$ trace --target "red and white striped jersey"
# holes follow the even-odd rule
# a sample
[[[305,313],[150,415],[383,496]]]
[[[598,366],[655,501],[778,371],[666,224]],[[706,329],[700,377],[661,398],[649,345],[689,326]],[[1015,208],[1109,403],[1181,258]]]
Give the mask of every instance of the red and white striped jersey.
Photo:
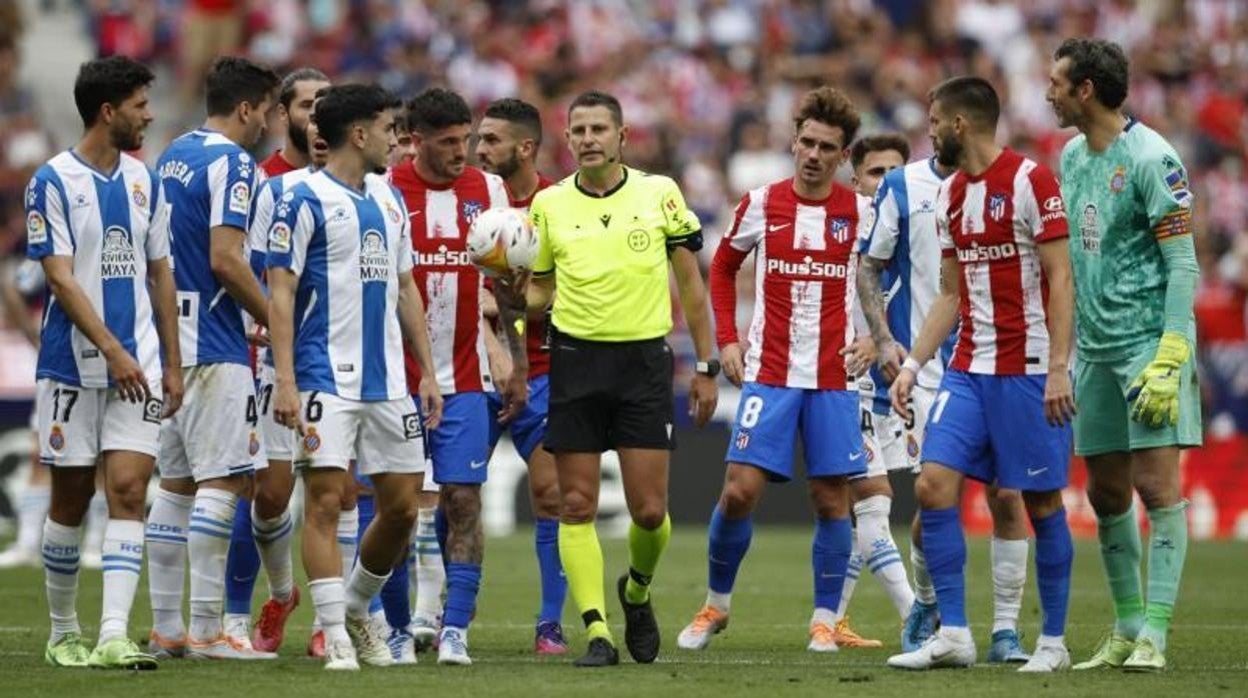
[[[532,379],[549,373],[549,353],[541,349],[545,342],[546,324],[543,319],[531,319],[527,322],[526,333],[526,345],[529,367],[528,378]],[[536,193],[552,185],[555,182],[539,174],[539,182],[536,190],[526,199],[510,199],[509,203],[512,208],[520,209],[527,213]]]
[[[870,200],[837,183],[826,200],[802,200],[793,189],[793,179],[786,179],[748,192],[736,209],[734,224],[719,245],[710,270],[710,286],[719,346],[739,341],[735,324],[737,271],[750,251],[755,250],[755,308],[748,335],[749,346],[745,356],[745,380],[771,385],[798,388],[844,390],[848,388],[844,357],[838,352],[854,338],[851,312],[856,299],[857,240],[869,228]]]
[[[466,248],[467,233],[473,219],[485,209],[508,207],[508,197],[502,178],[468,166],[463,173],[450,184],[436,185],[423,181],[411,161],[405,161],[390,169],[389,179],[402,195],[410,216],[415,264],[413,274],[424,303],[439,391],[444,394],[493,390],[483,336],[481,307],[482,275],[472,263]],[[419,367],[410,352],[404,352],[409,388],[415,394],[421,377]]]
[[[1047,374],[1050,343],[1046,321],[1048,291],[1036,245],[1068,237],[1067,219],[1057,180],[1049,169],[1007,148],[987,170],[975,178],[959,171],[942,183],[936,202],[937,226],[943,256],[957,256],[961,271],[960,309],[961,327],[950,367],[972,373],[999,375]]]

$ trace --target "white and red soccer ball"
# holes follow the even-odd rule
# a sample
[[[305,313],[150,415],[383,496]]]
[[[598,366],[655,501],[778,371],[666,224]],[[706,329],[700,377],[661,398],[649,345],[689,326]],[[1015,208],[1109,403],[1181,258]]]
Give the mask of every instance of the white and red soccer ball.
[[[497,208],[484,211],[473,220],[467,238],[467,250],[471,260],[486,276],[506,276],[512,273],[531,269],[538,252],[539,242],[537,235],[526,213],[518,209],[506,208]]]

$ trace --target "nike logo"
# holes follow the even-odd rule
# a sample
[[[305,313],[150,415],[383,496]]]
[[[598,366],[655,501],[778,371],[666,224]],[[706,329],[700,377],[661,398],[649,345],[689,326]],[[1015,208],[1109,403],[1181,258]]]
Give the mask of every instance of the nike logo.
[[[414,218],[420,214],[420,210],[409,213],[409,219]]]
[[[862,457],[863,453],[862,451],[858,451],[858,452],[849,454],[848,460],[856,460]]]
[[[486,465],[486,461],[471,461],[469,465],[470,469],[474,470],[482,468]]]
[[[768,225],[768,232],[774,232],[790,226],[792,223],[785,223],[783,224],[774,224]]]
[[[820,573],[820,579],[827,579],[842,578],[844,575],[833,574],[827,573]]]
[[[934,663],[941,662],[952,656],[954,652],[954,648],[949,647],[939,651],[934,647],[931,654],[931,658]]]
[[[1027,468],[1027,474],[1030,478],[1038,475],[1048,470],[1048,466],[1037,469]]]

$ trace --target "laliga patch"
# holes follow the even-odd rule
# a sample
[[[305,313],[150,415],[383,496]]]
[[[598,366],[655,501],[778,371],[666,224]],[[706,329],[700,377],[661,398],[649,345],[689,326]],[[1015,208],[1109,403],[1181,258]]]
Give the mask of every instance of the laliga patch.
[[[42,244],[47,242],[47,229],[46,222],[42,214],[37,211],[31,211],[27,217],[27,226],[28,244]]]
[[[307,427],[303,439],[303,447],[305,452],[309,454],[316,452],[320,448],[322,441],[320,436],[314,427]]]
[[[51,449],[58,452],[64,448],[65,444],[65,437],[62,429],[59,424],[53,424],[50,429],[48,440],[48,444]]]
[[[229,194],[229,202],[228,206],[230,211],[236,213],[244,215],[248,214],[250,206],[250,189],[248,183],[239,181],[235,183],[231,188]]]
[[[149,397],[144,405],[143,421],[151,423],[157,424],[161,424],[161,415],[163,408],[163,400],[153,397]]]
[[[423,432],[418,413],[409,413],[401,416],[404,435],[404,439],[409,441],[421,437]]]
[[[289,226],[283,222],[278,221],[271,227],[269,235],[269,250],[273,252],[282,253],[286,253],[290,252],[291,246],[291,238],[292,234]]]

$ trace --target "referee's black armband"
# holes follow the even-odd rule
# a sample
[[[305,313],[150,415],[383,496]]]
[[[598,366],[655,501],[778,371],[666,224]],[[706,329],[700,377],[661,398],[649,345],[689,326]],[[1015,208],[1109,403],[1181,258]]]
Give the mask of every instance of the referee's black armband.
[[[546,271],[532,271],[532,278],[545,278],[554,275],[554,268]]]
[[[669,253],[677,247],[683,247],[695,253],[701,250],[703,246],[703,236],[701,230],[679,237],[669,237],[666,241],[666,246]]]

